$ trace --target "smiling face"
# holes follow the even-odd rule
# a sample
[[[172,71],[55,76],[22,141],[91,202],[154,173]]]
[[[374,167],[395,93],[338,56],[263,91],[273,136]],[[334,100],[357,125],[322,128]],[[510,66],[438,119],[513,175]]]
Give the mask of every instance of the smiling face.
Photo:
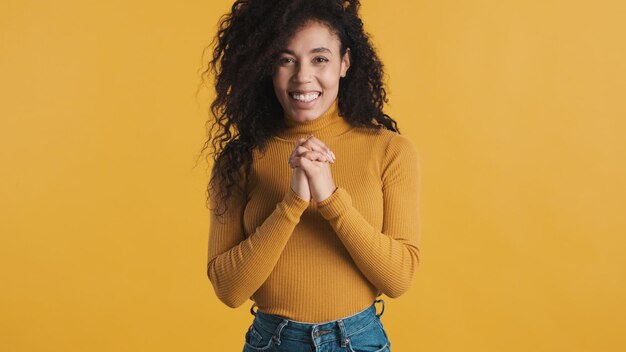
[[[318,22],[310,22],[292,36],[287,45],[279,54],[273,74],[273,84],[276,96],[288,118],[302,122],[316,119],[326,111],[337,98],[340,78],[345,76],[350,64],[349,57],[349,49],[342,58],[340,52],[340,42],[337,36],[324,25]]]

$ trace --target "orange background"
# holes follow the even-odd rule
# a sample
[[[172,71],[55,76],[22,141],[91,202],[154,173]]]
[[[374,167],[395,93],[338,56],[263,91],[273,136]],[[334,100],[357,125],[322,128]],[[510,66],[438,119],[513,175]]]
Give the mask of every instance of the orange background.
[[[386,111],[398,121],[402,132],[416,142],[421,158],[422,259],[413,287],[405,295],[387,302],[383,319],[395,351],[626,351],[626,281],[626,185],[626,103],[626,3],[622,1],[406,1],[398,2],[363,0],[362,16],[387,70],[390,104]],[[0,351],[241,351],[245,332],[252,320],[248,304],[232,310],[217,299],[206,276],[208,210],[204,207],[207,165],[196,160],[202,146],[212,89],[205,89],[195,96],[203,66],[202,51],[215,33],[218,18],[230,8],[231,1],[189,1],[182,3],[155,1],[4,1],[0,7],[0,214]]]

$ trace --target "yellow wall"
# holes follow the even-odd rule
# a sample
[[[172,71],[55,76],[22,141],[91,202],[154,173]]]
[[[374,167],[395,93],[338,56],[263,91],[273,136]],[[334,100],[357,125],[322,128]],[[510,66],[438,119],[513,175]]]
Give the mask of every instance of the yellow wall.
[[[402,132],[416,141],[422,162],[422,263],[411,291],[397,299],[388,299],[383,320],[396,351],[625,351],[626,295],[626,186],[625,118],[626,114],[626,3],[622,1],[402,1],[364,0],[361,12],[387,69],[391,104],[387,112],[398,120]],[[248,304],[233,310],[218,301],[205,274],[208,212],[204,207],[206,164],[194,165],[202,143],[210,95],[206,90],[196,97],[203,47],[209,43],[219,16],[229,8],[231,1],[189,1],[181,3],[150,1],[4,1],[0,7],[0,351],[241,351],[244,334],[252,319]]]

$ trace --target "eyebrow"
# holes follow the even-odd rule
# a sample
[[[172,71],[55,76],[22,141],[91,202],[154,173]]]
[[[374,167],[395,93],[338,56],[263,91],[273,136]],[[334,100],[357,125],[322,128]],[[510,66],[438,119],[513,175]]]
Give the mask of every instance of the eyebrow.
[[[327,48],[323,47],[319,47],[311,50],[310,53],[315,53],[326,52],[332,54],[331,50]],[[294,52],[288,49],[283,49],[278,53],[286,53],[291,55],[296,56]]]

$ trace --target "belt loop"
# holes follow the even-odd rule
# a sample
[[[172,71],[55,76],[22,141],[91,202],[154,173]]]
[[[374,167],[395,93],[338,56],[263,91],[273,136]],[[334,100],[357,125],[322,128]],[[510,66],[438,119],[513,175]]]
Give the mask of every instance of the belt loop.
[[[250,313],[255,316],[256,316],[256,312],[252,309],[256,306],[256,303],[253,303],[250,309]]]
[[[288,324],[288,320],[287,319],[283,319],[282,321],[277,327],[274,332],[274,334],[272,337],[278,347],[281,343],[280,339],[280,335],[281,333],[283,328]]]
[[[339,319],[341,320],[337,320],[338,325],[339,325],[341,337],[340,335],[341,344],[341,347],[344,348],[346,347],[346,343],[347,344],[349,339],[347,335],[343,320]]]
[[[382,309],[380,313],[378,314],[375,315],[380,318],[381,315],[382,317],[385,307],[385,305],[384,300],[380,299],[379,300],[375,300],[375,303],[380,302],[382,303]]]

